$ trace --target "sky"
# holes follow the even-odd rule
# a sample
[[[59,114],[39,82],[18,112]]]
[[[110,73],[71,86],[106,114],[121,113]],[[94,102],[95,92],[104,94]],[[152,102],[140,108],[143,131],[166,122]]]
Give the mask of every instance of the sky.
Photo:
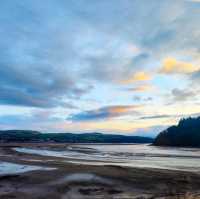
[[[200,115],[200,29],[199,23],[200,19],[200,0],[194,0],[73,0],[50,0],[46,1],[36,0],[1,0],[0,15],[0,129],[30,129],[45,132],[93,132],[116,133],[121,134],[154,136],[168,126],[176,124],[180,118]]]

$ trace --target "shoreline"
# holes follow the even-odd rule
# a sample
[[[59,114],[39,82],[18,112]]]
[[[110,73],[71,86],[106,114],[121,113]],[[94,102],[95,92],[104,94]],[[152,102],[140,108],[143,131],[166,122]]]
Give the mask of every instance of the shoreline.
[[[127,199],[137,198],[146,199],[175,199],[179,198],[190,199],[200,199],[200,173],[182,171],[178,171],[162,169],[138,168],[134,168],[118,166],[85,165],[69,163],[63,158],[44,156],[14,152],[11,145],[0,145],[0,161],[33,166],[39,166],[47,168],[57,168],[54,170],[38,170],[15,174],[0,176],[0,199],[7,199],[11,198],[22,199],[64,199],[71,198],[77,199],[86,198],[90,199],[101,198],[108,199],[112,198]],[[16,144],[13,145],[20,147],[25,147],[28,145],[29,147],[38,148],[45,147],[50,149],[53,148],[58,148],[61,150],[67,146],[66,144],[53,144],[43,145],[26,143]]]

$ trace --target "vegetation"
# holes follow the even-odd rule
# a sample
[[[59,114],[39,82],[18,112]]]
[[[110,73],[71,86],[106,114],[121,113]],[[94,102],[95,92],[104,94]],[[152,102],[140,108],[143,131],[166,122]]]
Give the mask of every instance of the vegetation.
[[[69,133],[41,133],[36,131],[20,130],[10,130],[6,131],[0,131],[0,142],[49,142],[70,143],[152,143],[154,139],[150,138],[137,136],[133,136],[113,135],[109,134],[93,133],[75,134]]]
[[[193,147],[200,147],[200,117],[196,118],[191,118],[191,117],[187,119],[182,119],[177,126],[172,126],[170,127],[166,130],[160,133],[155,139],[153,144],[159,146],[174,146]]]

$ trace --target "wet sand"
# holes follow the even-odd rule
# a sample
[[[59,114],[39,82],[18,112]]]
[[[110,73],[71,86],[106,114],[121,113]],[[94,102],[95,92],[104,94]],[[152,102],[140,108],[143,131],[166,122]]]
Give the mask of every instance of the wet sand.
[[[11,148],[20,146],[25,147],[40,148],[62,150],[66,148],[66,144],[28,144],[0,144],[0,161],[5,162],[49,168],[57,168],[54,170],[38,170],[14,174],[4,174],[0,175],[0,199],[9,199],[13,198],[20,199],[88,199],[116,199],[155,199],[200,199],[200,173],[194,172],[173,171],[161,169],[150,169],[134,168],[114,166],[101,166],[87,165],[73,164],[66,161],[66,158],[48,157],[37,155],[18,153]]]

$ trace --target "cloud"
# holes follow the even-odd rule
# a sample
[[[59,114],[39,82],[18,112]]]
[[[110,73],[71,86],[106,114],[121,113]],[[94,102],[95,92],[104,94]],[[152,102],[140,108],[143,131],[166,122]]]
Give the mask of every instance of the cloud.
[[[173,101],[186,101],[190,99],[194,99],[196,97],[197,93],[191,90],[188,90],[175,88],[175,90],[174,88],[171,92],[173,97]]]
[[[199,3],[200,1],[200,0],[186,0],[190,2]]]
[[[134,92],[147,92],[155,90],[155,87],[154,86],[149,84],[144,84],[146,85],[141,85],[126,89],[129,91]]]
[[[125,84],[129,84],[142,81],[147,81],[151,80],[152,76],[151,78],[151,75],[145,72],[138,72],[136,73],[131,77],[126,80],[123,80],[122,83]]]
[[[94,32],[91,36],[90,40],[96,35],[101,40],[94,41],[95,49],[91,48],[84,56],[84,61],[87,66],[85,70],[82,72],[82,76],[86,77],[91,80],[94,80],[99,82],[103,81],[107,83],[117,84],[120,82],[131,73],[136,73],[138,67],[132,64],[132,60],[136,57],[140,55],[140,50],[133,42],[129,43],[129,42],[118,37],[115,38],[115,35],[109,35],[105,34],[100,31],[100,33]],[[88,35],[85,36],[88,37]]]
[[[148,102],[153,100],[153,98],[151,97],[146,97],[142,98],[141,96],[133,96],[133,100],[136,101],[144,101]]]
[[[148,119],[158,119],[167,118],[174,117],[172,115],[168,115],[162,114],[164,115],[156,115],[148,116],[140,117],[139,119],[145,120]]]
[[[190,79],[194,82],[199,83],[200,81],[200,70],[193,72],[190,77]]]
[[[0,10],[1,16],[5,18],[8,23],[0,22],[3,27],[4,27],[0,34],[0,38],[4,38],[0,44],[0,50],[4,52],[0,56],[0,104],[9,105],[14,105],[34,107],[47,108],[59,106],[63,106],[67,107],[70,99],[78,99],[83,95],[89,92],[93,88],[87,83],[78,81],[78,77],[69,66],[72,64],[70,57],[73,57],[73,49],[70,47],[69,36],[64,39],[62,35],[65,31],[60,25],[61,18],[54,18],[47,13],[53,8],[47,6],[47,12],[35,14],[38,12],[37,3],[29,6],[29,3],[18,3],[13,0],[13,4],[7,3],[4,4],[5,11]],[[8,9],[14,9],[15,16],[10,16]],[[52,19],[52,27],[49,28],[48,21]],[[55,11],[59,8],[55,6],[53,10]],[[15,24],[19,27],[26,27],[25,29],[21,28],[17,28]]]
[[[45,90],[41,90],[41,87],[34,87],[34,85],[26,85],[21,87],[16,84],[14,85],[5,85],[1,85],[0,88],[0,104],[5,105],[10,105],[25,106],[29,107],[48,108],[55,107],[59,106],[67,108],[76,108],[76,106],[74,106],[72,102],[69,102],[61,99],[61,97],[68,96],[69,99],[76,98],[78,98],[88,91],[86,90],[88,89],[69,88],[69,90],[67,90],[67,84],[66,87],[66,91],[61,89],[60,92],[58,87],[57,89],[59,90],[55,90],[47,87]]]
[[[0,106],[5,108],[9,107],[12,113],[16,106],[20,111],[31,110],[33,106],[39,109],[59,109],[61,116],[65,109],[81,107],[95,112],[95,107],[102,107],[97,118],[104,118],[108,115],[117,115],[117,113],[111,113],[104,107],[109,104],[127,104],[131,103],[133,92],[141,96],[141,102],[145,102],[147,92],[154,91],[154,86],[149,85],[150,81],[161,90],[155,93],[156,97],[152,101],[152,106],[158,105],[156,100],[160,100],[162,93],[172,89],[177,82],[184,86],[188,83],[188,79],[181,79],[179,75],[175,75],[170,80],[162,76],[151,76],[158,70],[157,66],[164,59],[162,74],[188,74],[198,85],[199,79],[196,69],[199,57],[200,47],[200,40],[199,21],[200,17],[199,6],[185,1],[152,1],[148,5],[145,0],[134,1],[130,0],[112,0],[92,1],[86,2],[82,0],[55,1],[51,0],[47,3],[39,0],[20,0],[4,1],[0,7],[0,23],[1,27],[0,36]],[[119,86],[130,91],[125,95],[119,92]],[[68,114],[75,117],[74,110],[69,110],[64,115]],[[118,125],[126,129],[126,121],[124,119],[122,124]],[[86,117],[90,116],[89,112],[85,111]],[[187,63],[182,60],[192,60]],[[85,99],[91,99],[90,103]],[[117,121],[114,125],[117,129]],[[118,115],[125,115],[124,112]],[[132,128],[133,123],[128,127]],[[170,57],[167,62],[166,57]]]
[[[42,130],[42,131],[46,128],[47,130],[47,126],[61,120],[60,118],[55,117],[55,113],[50,111],[46,111],[33,111],[29,114],[24,115],[22,114],[10,114],[0,115],[1,127],[2,125],[3,129],[33,129]]]
[[[145,100],[143,101],[152,101],[153,99],[153,97],[147,97],[143,99]]]
[[[197,70],[199,68],[190,63],[179,61],[175,60],[177,59],[171,58],[167,58],[163,61],[163,65],[159,72],[165,74],[184,74],[191,73]]]
[[[112,83],[117,82],[129,73],[133,73],[137,67],[130,66],[134,58],[140,55],[140,48],[132,41],[128,38],[124,37],[121,33],[111,34],[111,30],[106,30],[105,26],[112,24],[113,16],[111,21],[106,22],[109,17],[110,13],[106,2],[86,4],[81,1],[77,3],[70,1],[67,3],[63,1],[59,2],[51,1],[48,5],[34,1],[24,1],[20,2],[13,0],[12,3],[6,2],[0,9],[0,14],[2,30],[0,34],[1,39],[0,46],[1,53],[0,58],[0,104],[40,107],[41,108],[61,106],[71,99],[80,99],[84,94],[88,94],[94,81],[99,82],[106,81],[106,83]],[[104,17],[99,10],[105,10],[105,22],[97,17]],[[111,8],[117,11],[118,7]],[[45,8],[44,12],[40,11]],[[12,14],[9,10],[13,10]]]
[[[75,114],[71,114],[67,119],[75,122],[86,121],[101,120],[118,117],[135,113],[137,113],[137,109],[141,107],[142,106],[136,105],[126,105],[128,106],[122,105],[124,106],[120,105],[122,106],[111,106],[103,107],[98,109],[87,111],[82,112]]]
[[[135,101],[141,101],[143,99],[139,96],[134,96],[133,99]]]

